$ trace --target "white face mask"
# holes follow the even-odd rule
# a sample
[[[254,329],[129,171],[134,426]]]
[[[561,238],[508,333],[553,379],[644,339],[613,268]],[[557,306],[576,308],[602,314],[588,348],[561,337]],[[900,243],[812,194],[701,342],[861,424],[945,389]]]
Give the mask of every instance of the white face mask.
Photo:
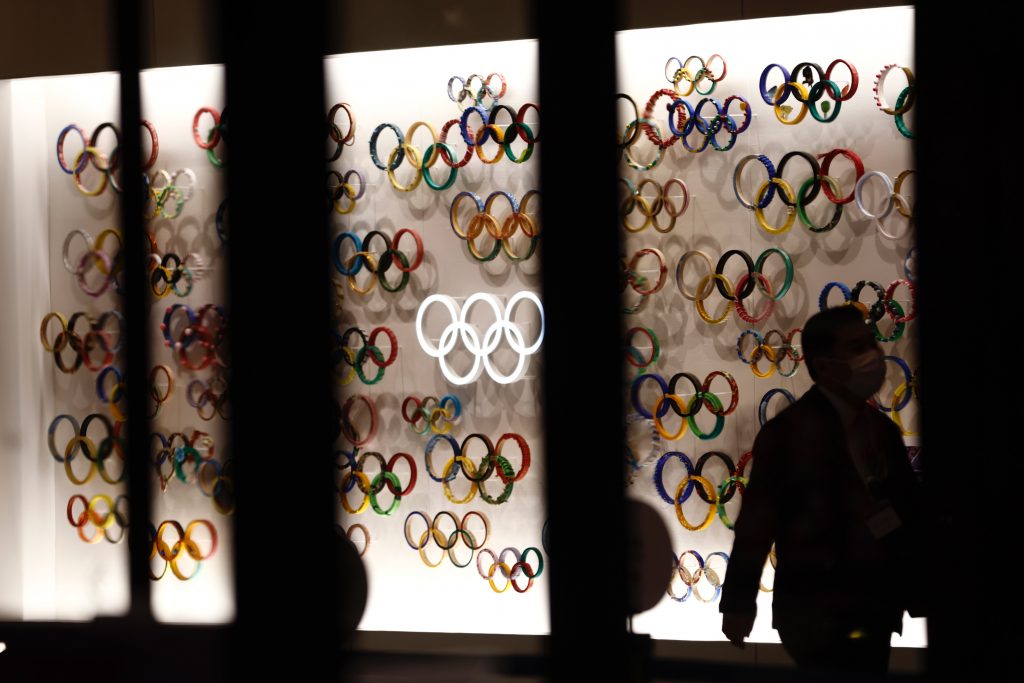
[[[868,350],[850,359],[846,362],[850,374],[843,384],[850,392],[859,398],[866,400],[880,389],[885,379],[885,371],[884,356],[876,350]]]

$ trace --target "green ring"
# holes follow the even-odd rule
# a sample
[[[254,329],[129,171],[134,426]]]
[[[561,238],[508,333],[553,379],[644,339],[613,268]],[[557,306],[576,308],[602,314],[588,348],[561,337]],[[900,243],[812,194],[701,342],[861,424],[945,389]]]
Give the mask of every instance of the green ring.
[[[197,449],[191,446],[187,445],[180,448],[186,455],[194,455],[194,474],[198,477],[199,470],[201,465],[201,457]],[[176,476],[183,482],[187,483],[187,477],[182,468],[182,464],[183,460],[178,460],[175,454],[173,466]]]
[[[702,68],[694,77],[694,80],[693,80],[695,92],[700,95],[705,96],[709,95],[714,92],[717,85],[717,81],[711,81],[712,85],[706,92],[700,91],[697,84],[701,78],[704,72],[706,72],[706,68]]]
[[[794,271],[791,257],[782,249],[774,247],[770,247],[761,253],[755,263],[755,272],[763,275],[762,268],[768,257],[773,253],[778,254],[782,259],[785,265],[786,271],[786,276],[783,285],[777,294],[770,297],[776,301],[780,300],[789,290],[792,284],[794,276]],[[754,280],[758,288],[764,295],[764,292],[759,280]]]
[[[410,276],[409,271],[402,271],[402,276],[399,284],[393,288],[387,283],[385,275],[380,268],[378,262],[378,267],[376,273],[379,282],[382,288],[386,291],[393,293],[401,291],[407,286]],[[393,249],[388,249],[384,254],[392,254],[397,257],[402,266],[408,269],[409,265],[408,259],[403,252]]]
[[[430,158],[437,146],[443,147],[448,153],[450,159],[454,162],[455,156],[454,151],[448,144],[441,142],[431,144],[426,149],[421,164],[421,172],[424,180],[430,188],[436,191],[442,191],[451,187],[454,183],[458,174],[458,168],[451,166],[447,180],[441,185],[436,184],[433,180],[425,161]]]
[[[822,227],[818,227],[814,226],[807,216],[804,205],[804,200],[811,185],[819,181],[819,177],[812,177],[803,183],[797,193],[796,204],[799,218],[810,231],[816,233],[828,232],[835,228],[842,216],[843,210],[843,204],[836,204],[833,217],[829,223]]]
[[[459,568],[464,568],[472,564],[475,558],[475,553],[472,549],[476,544],[475,539],[472,533],[465,529],[457,528],[449,535],[447,553],[450,561],[455,566]],[[461,534],[464,540],[468,536],[469,540],[467,543],[471,550],[468,561],[463,564],[458,563],[454,558],[453,550],[455,543],[453,540],[457,534]]]
[[[730,530],[734,530],[734,524],[729,518],[725,508],[725,504],[720,501],[728,484],[735,481],[745,487],[748,485],[748,478],[734,475],[725,479],[719,487],[718,496],[718,502],[716,503],[717,513],[724,525]]]
[[[514,154],[511,148],[512,141],[503,141],[501,144],[504,149],[506,157],[514,163],[523,163],[531,157],[536,143],[527,142],[527,148],[518,159]],[[516,122],[514,125],[523,127],[530,138],[534,137],[532,129],[525,123]]]
[[[710,433],[703,433],[696,423],[695,417],[697,408],[695,408],[694,403],[703,399],[710,401],[715,411],[723,411],[723,406],[720,399],[715,394],[711,393],[698,392],[691,399],[687,408],[690,414],[687,419],[691,431],[698,439],[705,440],[711,440],[719,436],[723,430],[725,422],[725,418],[720,412],[716,414],[716,421],[715,426]]]
[[[515,472],[509,461],[500,454],[497,458],[497,464],[501,469],[503,474],[510,480],[505,486],[501,494],[495,499],[488,494],[484,486],[484,481],[477,481],[477,487],[481,498],[488,503],[495,505],[505,503],[511,495],[514,487],[514,483],[511,479],[515,476]],[[480,466],[481,468],[485,465],[486,456],[481,461]]]
[[[823,123],[829,123],[835,120],[839,114],[841,107],[841,101],[842,93],[839,87],[834,81],[828,80],[823,80],[815,83],[808,94],[808,102],[811,115],[816,120]],[[823,95],[826,86],[829,86],[835,99],[835,106],[831,114],[826,117],[819,115],[815,102],[811,101],[811,96],[814,90],[820,86]]]
[[[543,571],[544,565],[543,557],[539,549],[531,546],[524,549],[520,557],[520,562],[525,563],[526,554],[530,551],[534,551],[538,559],[538,567],[531,578],[535,579],[539,577]]]
[[[491,253],[479,258],[470,248],[469,252],[472,257],[479,262],[484,263],[494,260],[498,254],[502,249],[502,245],[503,241],[499,239],[494,239],[494,247],[491,252]],[[482,230],[481,233],[486,232],[486,230]]]
[[[377,501],[375,490],[382,477],[400,491],[403,489],[397,476],[393,473],[389,471],[384,471],[377,474],[371,482],[369,490],[369,499],[374,512],[380,515],[389,516],[399,508],[400,503],[402,496],[396,493],[392,502],[389,508],[385,510],[380,507]],[[380,490],[384,488],[382,483]]]
[[[914,139],[916,135],[905,125],[904,116],[905,112],[894,115],[895,123],[898,130],[903,136],[909,139]],[[902,108],[911,91],[913,86],[908,85],[901,92],[896,101],[895,110],[898,111]]]
[[[368,379],[363,372],[362,367],[366,361],[366,357],[367,349],[371,349],[375,357],[382,363],[384,362],[384,357],[383,353],[378,347],[367,344],[360,348],[356,355],[354,366],[358,377],[364,384],[371,385],[378,383],[384,377],[385,368],[379,365],[376,376],[372,380]]]
[[[874,335],[877,341],[886,343],[898,341],[903,336],[906,326],[906,322],[897,322],[893,331],[889,337],[884,337],[878,328],[877,321],[870,322],[870,328]],[[890,302],[896,317],[904,317],[904,311],[898,302],[894,300]]]
[[[507,240],[499,240],[502,249],[510,260],[514,262],[519,262],[527,260],[535,253],[539,239],[539,235],[535,235],[530,238],[530,244],[529,248],[525,254],[521,256],[518,256],[513,253],[510,247],[508,247]]]
[[[207,156],[212,165],[217,168],[224,168],[224,162],[217,157],[214,151],[215,146],[209,148],[206,150]],[[220,130],[220,125],[212,127],[208,136],[207,143],[212,141],[215,131]]]

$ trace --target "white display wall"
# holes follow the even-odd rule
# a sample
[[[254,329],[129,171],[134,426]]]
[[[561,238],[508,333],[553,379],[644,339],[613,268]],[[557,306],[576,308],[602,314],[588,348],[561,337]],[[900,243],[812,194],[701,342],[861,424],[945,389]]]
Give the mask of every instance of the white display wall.
[[[661,342],[661,357],[653,369],[667,379],[684,370],[702,379],[713,370],[729,371],[738,383],[740,402],[718,438],[700,441],[689,431],[678,441],[661,440],[660,451],[682,451],[695,463],[701,454],[716,449],[736,461],[751,448],[759,427],[758,408],[763,394],[779,386],[798,397],[812,385],[804,366],[790,380],[779,375],[759,379],[737,358],[736,339],[746,329],[791,331],[818,310],[818,295],[829,281],[840,281],[852,288],[859,280],[873,280],[884,286],[905,275],[903,262],[912,244],[910,238],[887,240],[853,203],[847,204],[835,230],[814,235],[799,220],[783,235],[768,234],[736,199],[732,180],[735,167],[744,156],[766,154],[776,166],[788,151],[804,151],[816,156],[837,148],[847,148],[860,155],[866,170],[882,171],[892,178],[913,166],[912,143],[898,133],[892,117],[876,108],[871,87],[881,67],[893,63],[913,68],[913,10],[908,8],[883,9],[622,32],[617,39],[619,91],[630,95],[641,109],[655,90],[672,87],[663,73],[669,57],[723,55],[728,71],[712,95],[721,102],[734,93],[749,101],[753,118],[730,151],[692,154],[676,143],[652,171],[636,171],[623,164],[622,175],[637,185],[646,177],[663,184],[671,178],[683,179],[690,191],[690,205],[670,233],[662,235],[651,229],[626,237],[624,253],[628,257],[642,247],[656,247],[664,253],[668,269],[666,284],[639,313],[627,316],[627,326],[651,327]],[[768,247],[780,247],[791,255],[795,273],[792,287],[765,322],[750,325],[732,314],[723,325],[710,325],[699,318],[693,301],[683,298],[673,279],[677,262],[686,251],[700,249],[710,256],[714,265],[725,251],[741,248],[755,258]],[[839,57],[853,64],[859,72],[859,89],[831,124],[819,123],[809,115],[798,125],[783,125],[759,95],[758,82],[764,67],[777,62],[789,70],[804,60],[826,66]],[[660,639],[723,640],[718,603],[704,604],[692,597],[680,604],[666,596],[657,607],[633,620],[634,628]],[[660,498],[652,482],[656,457],[638,471],[628,493],[655,506],[671,531],[676,556],[692,548],[705,557],[716,551],[731,552],[734,535],[717,517],[705,531],[691,532],[681,526],[672,507]],[[916,322],[911,320],[901,341],[881,344],[886,354],[900,357],[916,370]],[[779,642],[771,627],[771,594],[761,592],[752,641]],[[893,645],[924,646],[925,621],[907,618]],[[740,188],[746,198],[753,198],[766,177],[763,165],[754,160],[743,171]],[[840,155],[831,165],[830,174],[839,179],[843,197],[854,189],[854,165]],[[641,462],[651,454],[652,442],[643,423],[631,427],[631,445]],[[795,191],[811,172],[805,160],[793,158],[783,172]],[[819,227],[831,218],[834,206],[822,196],[808,207],[808,217]],[[685,471],[677,460],[666,465],[664,480],[670,496]],[[898,69],[886,82],[885,96],[891,106],[906,83]],[[682,508],[691,522],[700,522],[708,506],[694,495]],[[880,395],[888,402],[901,379],[893,363],[887,363],[889,374]],[[687,264],[685,285],[692,293],[704,268],[697,258]],[[776,291],[782,282],[782,263],[773,255],[764,268]],[[729,474],[720,462],[712,459],[705,470],[715,487]],[[876,208],[882,204],[881,183],[865,186],[865,205]],[[889,233],[906,232],[906,220],[894,211],[883,223]],[[633,149],[638,161],[652,160],[654,148],[643,136]],[[781,202],[774,201],[765,212],[771,226],[784,223]],[[669,136],[665,96],[655,109],[655,122]],[[734,286],[745,269],[734,256],[724,271]],[[916,400],[901,413],[908,429],[916,428]],[[709,313],[716,315],[725,305],[717,291],[708,300]],[[726,405],[730,399],[726,383],[719,377],[713,386]],[[741,496],[725,506],[733,521],[742,505]],[[841,89],[851,80],[841,65],[834,75]],[[696,586],[703,596],[715,594],[706,577]],[[650,385],[641,394],[648,407],[658,395]],[[705,410],[697,422],[705,432],[714,424]],[[760,311],[764,298],[755,292],[747,306]],[[624,126],[633,115],[620,103],[620,123]],[[767,414],[774,415],[785,402],[777,396]],[[769,75],[769,87],[782,82],[777,68]],[[909,311],[905,287],[895,297]],[[860,298],[870,307],[875,296],[866,289]],[[766,587],[773,585],[770,567],[762,578]],[[735,103],[730,112],[742,124],[742,115]],[[695,106],[702,98],[695,93],[685,99]],[[913,196],[911,175],[902,191]],[[893,325],[885,319],[879,326],[887,334]],[[679,595],[686,591],[678,577],[674,586]],[[831,293],[831,306],[842,300],[838,292]],[[905,116],[912,131],[916,111]],[[650,347],[641,335],[636,337],[638,347]],[[628,303],[638,298],[627,288]],[[721,573],[720,557],[711,565]],[[683,195],[674,187],[677,206]],[[641,273],[656,280],[657,272]],[[629,220],[640,223],[638,211]]]
[[[7,303],[17,324],[5,330],[5,347],[16,350],[17,363],[5,364],[5,371],[16,371],[20,381],[8,402],[19,419],[11,430],[19,436],[17,447],[4,453],[5,470],[17,474],[3,481],[20,507],[11,547],[21,566],[21,584],[5,583],[5,595],[20,593],[12,617],[31,619],[87,619],[97,615],[122,613],[129,606],[126,543],[86,545],[68,522],[66,508],[70,496],[105,494],[112,498],[125,493],[124,485],[112,485],[95,476],[85,485],[74,485],[47,451],[47,428],[56,415],[69,414],[79,421],[92,412],[115,418],[96,393],[97,373],[83,367],[73,374],[62,374],[40,344],[37,329],[48,311],[58,311],[69,317],[78,310],[93,316],[121,306],[113,285],[97,297],[85,294],[63,264],[63,243],[70,232],[83,229],[95,239],[104,229],[120,227],[117,198],[110,187],[94,198],[78,192],[71,177],[59,168],[54,150],[59,131],[75,122],[89,135],[98,124],[118,118],[118,78],[116,74],[87,75],[14,81],[8,84],[12,106],[5,112],[12,135],[12,166],[23,169],[6,199],[14,215],[2,225],[13,248],[8,252],[19,296]],[[186,388],[193,378],[209,380],[213,372],[184,369],[163,342],[160,327],[166,305],[185,303],[196,309],[206,303],[222,303],[222,247],[214,226],[214,216],[222,194],[222,175],[192,140],[191,117],[201,105],[223,106],[223,73],[221,67],[194,67],[143,72],[143,116],[157,128],[160,155],[148,175],[188,168],[196,174],[195,190],[177,218],[158,218],[149,223],[160,253],[197,254],[205,267],[186,298],[172,294],[152,304],[150,319],[152,365],[166,365],[173,373],[174,389],[154,420],[154,429],[163,433],[203,431],[212,438],[218,461],[230,458],[227,424],[219,415],[205,422],[186,401]],[[154,523],[206,519],[213,523],[220,537],[218,550],[187,583],[176,579],[170,570],[153,586],[153,609],[158,619],[173,621],[226,621],[234,617],[230,523],[192,483],[172,477],[162,493],[154,478]],[[76,133],[67,135],[64,154],[69,166],[82,148]],[[73,435],[66,421],[58,428],[56,441],[59,452]],[[71,264],[77,264],[86,246],[75,236],[69,250]],[[108,129],[99,140],[100,150],[109,156],[116,142]],[[91,167],[83,172],[82,183],[93,188],[100,175]],[[76,457],[74,470],[80,478],[86,473],[84,458]],[[202,529],[195,533],[203,549],[209,548],[209,535]],[[113,479],[121,469],[117,456],[109,459]],[[105,251],[116,254],[115,238],[108,238]],[[51,321],[48,338],[53,339],[60,327]],[[91,269],[87,276],[93,287],[99,274]],[[164,563],[155,559],[153,569],[159,574]],[[166,380],[157,380],[161,391],[166,391]],[[104,433],[93,426],[90,436]],[[207,446],[198,447],[206,458]],[[73,353],[64,351],[70,364]]]
[[[449,206],[459,192],[507,191],[519,198],[538,186],[540,144],[526,163],[485,165],[475,155],[451,188],[437,193],[423,183],[412,192],[397,192],[370,160],[368,139],[376,126],[387,121],[406,131],[417,120],[439,129],[460,110],[446,95],[449,77],[500,72],[509,84],[502,102],[514,108],[537,100],[536,46],[533,40],[343,55],[326,59],[327,104],[348,102],[357,118],[355,140],[329,168],[362,173],[367,191],[348,216],[331,213],[331,234],[416,229],[427,253],[404,292],[355,294],[335,271],[342,297],[339,328],[388,326],[398,335],[398,357],[379,384],[339,386],[339,396],[368,395],[379,412],[378,435],[361,450],[412,454],[418,470],[417,485],[392,516],[338,514],[343,527],[361,522],[373,539],[364,557],[369,576],[369,600],[360,628],[368,630],[542,634],[548,631],[547,576],[541,575],[527,593],[494,593],[475,566],[427,568],[403,537],[403,524],[409,512],[483,512],[491,522],[487,549],[539,547],[544,523],[540,353],[530,359],[525,377],[505,387],[484,376],[468,386],[451,386],[416,341],[416,309],[428,294],[447,294],[460,303],[476,292],[493,293],[504,303],[518,290],[539,291],[539,258],[513,264],[502,254],[485,265],[474,260],[449,225]],[[765,153],[776,163],[789,150],[819,154],[840,146],[857,151],[867,168],[895,176],[912,165],[911,145],[872,101],[871,82],[883,64],[912,66],[913,13],[899,8],[625,32],[618,35],[619,87],[642,107],[652,92],[670,86],[663,74],[667,58],[721,53],[729,70],[713,96],[739,94],[750,102],[754,119],[731,151],[690,154],[676,144],[653,171],[622,170],[630,180],[681,178],[690,187],[690,207],[666,236],[649,230],[625,239],[626,258],[641,247],[657,247],[667,256],[667,285],[625,323],[653,328],[662,344],[659,373],[728,371],[737,379],[741,402],[718,439],[699,442],[689,433],[661,450],[682,450],[694,459],[707,450],[722,450],[736,461],[754,443],[759,398],[772,387],[784,387],[798,396],[811,385],[804,368],[793,378],[756,379],[736,357],[735,339],[744,328],[792,330],[817,309],[817,296],[825,282],[874,280],[884,285],[901,276],[910,240],[887,241],[851,203],[835,231],[812,235],[798,222],[785,235],[767,235],[733,196],[732,175],[739,158]],[[118,492],[96,480],[88,487],[72,487],[46,450],[46,428],[57,413],[70,412],[80,418],[96,409],[93,372],[62,376],[35,337],[47,310],[99,312],[117,303],[112,293],[95,300],[81,293],[61,264],[60,246],[72,228],[96,232],[118,224],[112,194],[86,199],[57,166],[52,145],[63,126],[75,121],[87,131],[117,116],[117,76],[97,75],[0,83],[0,124],[12,130],[11,145],[0,149],[7,168],[21,169],[0,187],[3,281],[20,293],[4,300],[1,360],[4,433],[17,435],[0,456],[2,500],[15,502],[19,522],[0,531],[19,563],[0,591],[0,607],[22,618],[81,618],[122,611],[128,602],[125,545],[84,545],[63,515],[71,493]],[[222,461],[231,455],[224,420],[201,421],[183,395],[190,379],[212,374],[182,370],[157,336],[165,305],[222,303],[223,253],[213,220],[224,191],[223,177],[192,140],[191,119],[200,106],[223,107],[223,70],[201,65],[143,73],[143,112],[161,135],[157,169],[191,168],[197,175],[196,190],[180,217],[152,224],[160,252],[200,253],[209,270],[184,300],[172,295],[153,305],[153,361],[174,368],[176,389],[156,423],[164,431],[210,432]],[[464,413],[451,432],[458,441],[477,431],[496,441],[505,432],[519,433],[531,444],[532,468],[504,505],[452,504],[424,469],[425,436],[414,434],[400,415],[405,396],[457,395]],[[744,249],[754,257],[770,245],[784,248],[794,258],[794,284],[766,324],[750,326],[734,318],[714,328],[701,321],[672,280],[677,259],[689,249],[703,249],[715,260],[727,249]],[[173,621],[224,621],[233,617],[229,523],[196,488],[172,479],[165,494],[157,492],[154,519],[211,519],[221,534],[220,549],[193,581],[181,582],[168,575],[153,587],[157,616]],[[768,63],[830,62],[837,57],[850,61],[860,70],[860,89],[834,122],[782,126],[758,95],[757,78]],[[660,639],[721,640],[719,605],[665,598],[655,609],[634,619],[634,629]],[[627,491],[662,512],[676,551],[730,552],[733,534],[717,520],[704,532],[686,532],[654,490],[651,463],[640,469]],[[273,191],[273,173],[287,172],[287,139],[268,137],[268,166],[252,176]],[[752,641],[778,642],[770,623],[770,595],[762,593]],[[901,341],[883,347],[916,368],[914,321]],[[917,646],[925,643],[923,620],[907,620],[897,644]],[[621,458],[619,449],[581,438],[579,456]],[[529,341],[541,331],[537,317],[524,304],[514,317]],[[749,165],[741,183],[748,198],[764,178],[757,162]],[[436,344],[447,322],[436,308],[427,318],[426,335]],[[832,164],[846,194],[852,188],[853,168],[841,157]],[[280,248],[276,237],[303,226],[258,226],[267,231],[269,249]],[[816,223],[831,215],[832,206],[820,198],[808,211]],[[456,126],[447,137],[460,160],[466,148]],[[492,322],[482,309],[469,319],[481,335]],[[383,131],[379,148],[384,163],[394,144],[392,132]],[[795,158],[784,175],[802,181],[806,164]],[[635,435],[630,444],[643,459],[651,443]],[[431,140],[422,128],[411,142],[422,153]],[[272,287],[272,275],[258,271],[253,287]],[[433,466],[442,468],[451,451],[439,446]],[[267,444],[267,462],[281,459],[280,445]],[[407,184],[413,172],[407,161],[395,173]],[[509,443],[504,454],[519,468],[518,448]],[[505,348],[494,357],[507,370],[512,359]],[[647,161],[652,148],[642,139],[636,155]],[[456,350],[451,361],[462,369],[470,358]],[[716,485],[725,471],[712,464],[707,471]],[[539,116],[532,110],[525,121],[540,134]],[[673,464],[665,472],[669,486],[679,479]],[[886,98],[893,103],[902,83],[892,83]],[[725,273],[736,282],[738,264],[731,261]],[[461,475],[453,486],[461,495],[468,484]],[[777,201],[767,213],[770,221],[779,220]],[[439,163],[433,172],[442,181],[448,169]],[[913,403],[903,418],[914,426]],[[891,373],[885,390],[891,395],[896,379]],[[775,284],[777,259],[767,265]],[[656,119],[668,134],[663,109]],[[912,200],[912,178],[903,190]],[[740,502],[727,506],[734,519]],[[407,483],[406,467],[395,471]]]
[[[326,61],[327,104],[350,103],[357,119],[356,141],[329,167],[342,173],[354,168],[364,176],[369,187],[351,215],[331,214],[332,236],[350,230],[361,236],[376,228],[391,236],[404,227],[421,234],[426,255],[403,292],[391,294],[377,286],[368,296],[354,293],[346,284],[339,333],[354,325],[367,331],[381,324],[393,329],[399,341],[399,357],[378,385],[364,386],[357,380],[340,389],[340,396],[369,395],[375,402],[382,422],[377,436],[360,451],[378,451],[386,458],[400,451],[414,456],[418,471],[416,487],[391,517],[382,516],[369,509],[360,515],[345,515],[342,524],[362,523],[373,539],[364,559],[369,575],[369,600],[360,629],[456,632],[544,633],[548,631],[547,577],[542,573],[526,593],[494,592],[473,564],[460,570],[445,559],[440,568],[429,569],[404,539],[403,524],[410,511],[420,511],[431,517],[444,510],[462,516],[472,509],[486,515],[492,529],[484,547],[499,553],[506,547],[541,549],[544,520],[541,377],[541,353],[530,358],[524,378],[509,385],[499,385],[483,373],[477,381],[462,387],[447,383],[436,361],[420,349],[416,334],[416,316],[421,300],[434,293],[452,296],[460,306],[477,291],[497,295],[503,306],[518,291],[539,292],[539,256],[514,264],[503,253],[489,263],[479,264],[449,226],[449,209],[458,192],[471,191],[482,199],[501,189],[521,200],[528,191],[538,189],[540,142],[527,162],[515,165],[506,158],[487,166],[475,154],[449,189],[436,192],[423,183],[412,192],[398,192],[371,161],[368,142],[376,126],[387,121],[406,131],[417,121],[429,123],[438,133],[446,122],[460,116],[460,109],[446,94],[450,77],[503,73],[509,87],[501,102],[517,110],[526,102],[537,102],[535,42],[521,41],[344,55]],[[463,414],[450,433],[459,442],[472,433],[482,433],[495,442],[506,432],[518,433],[529,442],[533,465],[505,504],[490,505],[477,496],[466,504],[453,504],[427,473],[423,455],[430,434],[419,436],[400,417],[404,397],[453,394],[461,401]],[[514,317],[529,345],[539,334],[539,319],[528,302],[518,305]],[[425,316],[424,333],[434,346],[450,320],[439,305]],[[486,306],[477,306],[469,319],[482,337],[495,318]],[[379,157],[384,164],[395,145],[394,134],[386,130],[379,135]],[[468,370],[471,360],[460,345],[448,359],[458,373]],[[493,358],[508,373],[516,363],[504,342]],[[461,160],[467,148],[456,125],[446,137]],[[439,476],[452,450],[439,443],[432,458]],[[422,155],[431,141],[429,134],[421,128],[412,143]],[[502,451],[518,471],[521,462],[515,443],[508,443]],[[469,484],[462,474],[451,484],[457,498],[466,495]],[[396,172],[399,183],[409,183],[413,172],[407,160]],[[473,213],[471,200],[463,200],[459,213],[463,227]],[[438,161],[432,172],[438,183],[447,178],[448,168]],[[535,110],[525,120],[537,136],[542,133]],[[417,542],[425,525],[415,517],[409,529]],[[510,212],[504,199],[493,210],[500,222]],[[478,440],[469,451],[477,465],[485,450]],[[454,549],[459,562],[465,562],[470,551],[460,542]],[[500,492],[502,485],[494,475],[486,485],[492,496]],[[435,563],[442,551],[431,541],[425,553]],[[537,219],[541,202],[531,200],[527,214]],[[353,412],[357,426],[365,424],[366,413],[360,408]],[[413,259],[412,239],[404,238],[400,246]],[[408,480],[405,465],[395,467],[404,487]],[[335,121],[347,131],[347,118],[340,112]],[[392,499],[386,488],[380,498],[385,508]],[[489,252],[492,241],[481,238],[481,251]],[[494,142],[486,145],[486,157],[494,156]],[[521,235],[513,239],[514,248],[522,252]],[[354,489],[349,498],[354,506],[361,497]],[[499,571],[494,578],[499,589],[505,583]],[[342,436],[337,447],[351,449]],[[346,244],[342,260],[354,251]],[[470,526],[479,539],[477,519]],[[398,280],[393,268],[388,280]],[[366,465],[371,476],[378,468]],[[352,537],[361,546],[359,531]]]

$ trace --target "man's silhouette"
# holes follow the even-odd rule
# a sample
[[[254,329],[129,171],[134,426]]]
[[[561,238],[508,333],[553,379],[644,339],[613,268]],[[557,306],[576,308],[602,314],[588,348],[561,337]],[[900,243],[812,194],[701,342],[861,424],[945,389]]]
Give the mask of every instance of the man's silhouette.
[[[888,667],[891,633],[901,631],[903,611],[921,612],[914,585],[922,579],[911,569],[921,554],[920,491],[897,426],[865,401],[881,388],[886,373],[882,352],[857,308],[846,306],[819,312],[807,322],[802,333],[804,361],[816,385],[765,425],[754,442],[751,474],[744,496],[720,605],[725,635],[740,648],[754,621],[759,580],[771,545],[775,544],[777,559],[772,620],[785,648],[801,668],[883,671]]]

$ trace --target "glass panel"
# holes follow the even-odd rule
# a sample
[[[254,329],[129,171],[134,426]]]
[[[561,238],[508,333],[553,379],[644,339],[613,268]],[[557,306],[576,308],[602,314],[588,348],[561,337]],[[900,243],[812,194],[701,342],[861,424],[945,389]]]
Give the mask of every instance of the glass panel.
[[[800,358],[800,329],[834,281],[827,305],[843,303],[839,292],[866,280],[859,297],[877,324],[885,354],[894,357],[878,399],[882,410],[902,421],[910,457],[919,459],[913,380],[917,364],[916,324],[893,321],[913,314],[913,269],[912,215],[914,202],[912,145],[906,134],[913,130],[915,111],[897,117],[881,112],[872,91],[880,72],[889,72],[878,88],[889,107],[910,109],[907,78],[913,66],[913,11],[907,7],[629,31],[618,34],[618,89],[632,98],[619,101],[623,140],[622,225],[625,234],[624,287],[630,343],[626,357],[632,381],[627,466],[629,494],[656,507],[672,534],[674,577],[660,605],[635,619],[634,628],[660,639],[723,640],[716,585],[725,575],[734,536],[730,526],[743,505],[742,491],[725,482],[750,473],[749,452],[762,422],[812,385]],[[818,103],[807,116],[802,105],[773,89],[783,81],[777,62],[788,70],[806,60],[822,65],[802,66],[790,77]],[[762,591],[752,642],[779,642],[771,624],[772,594]],[[925,646],[924,621],[907,618],[893,645]],[[707,480],[710,492],[679,490],[688,463]],[[796,211],[773,199],[769,175],[781,169],[773,194],[805,205]],[[812,178],[812,163],[832,179],[820,193]],[[673,390],[680,400],[663,399],[664,416],[655,423],[657,400]],[[685,412],[701,408],[691,422],[679,418],[670,402]],[[735,308],[727,299],[736,290],[751,293]],[[762,586],[772,587],[773,569],[767,562]],[[686,498],[677,517],[677,491]],[[772,92],[778,92],[779,107],[771,106]],[[759,265],[765,279],[748,271]],[[908,406],[892,414],[891,403]],[[726,280],[712,279],[717,267]]]
[[[229,216],[225,182],[227,114],[224,104],[224,70],[220,64],[146,70],[141,74],[142,112],[161,133],[159,160],[148,170],[149,190],[146,212],[150,244],[150,284],[154,300],[150,311],[153,417],[150,453],[154,460],[153,523],[158,536],[151,567],[155,581],[151,598],[156,619],[177,622],[224,622],[234,618],[232,518],[234,503],[230,434],[231,409],[229,339],[230,312],[226,308],[226,255]]]
[[[5,168],[18,168],[5,185],[3,201],[7,211],[0,224],[5,236],[4,262],[5,296],[4,368],[5,414],[14,418],[8,432],[17,436],[2,454],[6,474],[0,482],[0,497],[14,506],[7,517],[15,522],[6,529],[2,610],[15,619],[84,619],[123,612],[128,606],[126,511],[120,394],[123,339],[120,293],[123,283],[118,194],[117,142],[120,132],[117,73],[16,80],[0,85],[4,94],[3,123],[10,131]]]
[[[330,207],[337,319],[339,522],[363,553],[371,590],[360,629],[492,633],[547,633],[549,626],[545,575],[541,386],[542,335],[539,292],[539,143],[540,134],[535,42],[518,41],[337,55],[325,61],[329,118],[327,198]],[[469,598],[464,609],[451,609],[453,594]],[[416,486],[397,503],[392,490],[411,487]],[[381,473],[383,463],[398,479]]]

